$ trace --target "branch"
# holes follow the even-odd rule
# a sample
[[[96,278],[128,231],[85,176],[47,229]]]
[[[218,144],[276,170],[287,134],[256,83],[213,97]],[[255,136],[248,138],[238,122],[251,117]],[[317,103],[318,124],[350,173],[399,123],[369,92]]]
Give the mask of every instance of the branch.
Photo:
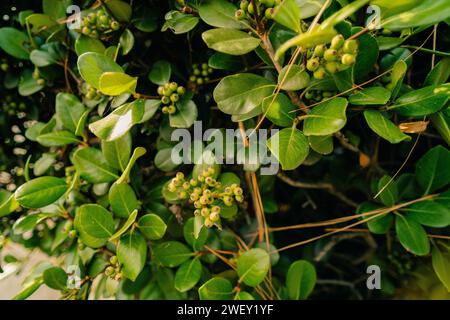
[[[335,186],[330,183],[321,182],[317,183],[313,183],[300,181],[296,181],[292,179],[280,172],[278,176],[282,181],[289,185],[293,187],[305,189],[320,189],[324,190],[333,195],[339,199],[343,202],[352,207],[358,207],[357,203],[350,199],[344,194],[337,190],[336,190]]]

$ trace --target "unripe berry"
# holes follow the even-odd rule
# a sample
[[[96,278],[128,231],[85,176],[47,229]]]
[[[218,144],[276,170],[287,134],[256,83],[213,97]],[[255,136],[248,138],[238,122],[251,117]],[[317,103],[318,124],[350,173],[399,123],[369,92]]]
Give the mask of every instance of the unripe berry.
[[[184,178],[184,174],[182,172],[178,172],[177,171],[176,176],[175,178],[179,180],[183,180]]]
[[[90,36],[94,38],[98,38],[99,34],[97,30],[93,30],[90,32]]]
[[[118,263],[118,259],[117,256],[111,256],[109,260],[110,264],[115,265]]]
[[[110,266],[108,266],[105,270],[105,274],[108,276],[112,276],[115,272],[114,268]]]
[[[202,72],[198,69],[194,69],[193,72],[194,75],[199,76],[201,73]]]
[[[164,94],[164,88],[163,86],[159,86],[157,90],[158,95],[163,96]]]
[[[255,13],[254,12],[254,8],[252,3],[249,3],[247,9],[247,11],[251,14]]]
[[[38,80],[40,78],[40,74],[38,69],[35,69],[32,74],[32,78],[36,80]]]
[[[173,102],[178,102],[179,100],[179,95],[176,93],[174,93],[170,96],[170,100]]]
[[[206,218],[204,222],[205,227],[209,228],[213,226],[215,224],[208,218]]]
[[[120,26],[119,22],[115,21],[112,21],[110,27],[111,25],[111,29],[116,31],[119,30]]]
[[[162,108],[162,112],[165,114],[168,114],[169,108],[166,106]]]
[[[210,210],[206,207],[205,207],[201,209],[201,215],[204,217],[209,217],[210,213]]]
[[[227,206],[232,206],[233,202],[233,201],[232,197],[228,196],[224,196],[223,199],[224,204]]]
[[[333,74],[338,72],[339,70],[339,66],[337,62],[328,62],[325,64],[325,68],[328,72]]]
[[[204,82],[205,81],[201,78],[198,78],[196,82],[197,82],[198,85],[202,85]]]
[[[268,7],[265,11],[265,17],[268,19],[272,19],[273,17],[274,10],[271,6],[269,9]]]
[[[324,53],[326,49],[325,45],[319,45],[315,47],[314,51],[313,56],[318,57],[323,57]]]
[[[345,54],[342,56],[341,63],[347,66],[351,66],[351,65],[355,64],[356,60],[355,56],[351,54]]]
[[[333,49],[329,49],[325,51],[324,55],[324,59],[327,61],[336,61],[338,55],[337,50]]]
[[[0,66],[1,70],[5,72],[7,72],[9,69],[9,65],[6,63],[2,63]]]
[[[214,212],[210,214],[209,218],[212,222],[216,222],[219,221],[220,217],[219,213],[215,212]]]
[[[197,77],[193,75],[189,77],[189,81],[191,82],[195,82],[197,78]]]
[[[36,81],[38,85],[42,86],[45,85],[45,79],[39,78],[41,79],[39,79]]]
[[[109,17],[105,15],[101,15],[98,19],[98,23],[99,22],[102,24],[109,24]]]
[[[236,201],[238,202],[242,202],[244,200],[243,196],[236,195],[235,198]]]
[[[198,183],[196,179],[191,179],[190,181],[190,185],[194,187],[197,186]]]
[[[190,196],[190,200],[193,201],[193,202],[198,200],[199,199],[199,195],[195,193],[191,193]]]
[[[178,95],[179,95],[181,96],[185,94],[186,90],[183,86],[179,86],[177,89],[177,91]]]
[[[314,95],[315,94],[311,91],[307,91],[305,94],[305,98],[311,100],[309,99],[313,99]]]
[[[221,209],[219,206],[213,206],[211,210],[211,212],[216,213],[220,213]]]
[[[332,40],[331,44],[331,48],[335,49],[337,50],[341,48],[344,43],[345,40],[343,36],[339,34],[340,35],[336,35]]]
[[[96,20],[96,14],[92,12],[88,14],[86,18],[90,23],[94,23]]]
[[[240,5],[240,9],[245,11],[246,10],[247,10],[249,3],[247,0],[242,0],[244,1],[241,1]]]
[[[91,29],[89,27],[85,26],[84,26],[81,31],[83,31],[81,32],[85,35],[90,35],[91,31]]]
[[[187,199],[188,196],[186,191],[179,191],[177,194],[178,198],[181,199]]]
[[[356,40],[346,40],[343,47],[343,51],[344,53],[353,54],[358,50],[358,44]]]
[[[243,193],[243,192],[242,188],[238,187],[236,189],[235,187],[234,194],[237,195],[242,195]]]
[[[163,96],[161,99],[161,101],[162,103],[167,105],[168,104],[170,103],[170,98],[166,96]]]
[[[307,69],[312,72],[316,71],[318,68],[320,64],[318,59],[314,58],[307,61]]]
[[[169,86],[169,88],[173,91],[177,90],[178,86],[179,85],[175,82],[171,82]]]
[[[326,70],[322,67],[321,67],[315,71],[313,75],[314,77],[314,78],[319,80],[325,78],[326,74]]]
[[[77,233],[75,230],[70,230],[68,234],[69,238],[74,239],[76,237]]]
[[[176,109],[177,110],[175,106],[174,105],[170,105],[168,108],[168,113],[171,114],[172,114],[176,113]]]

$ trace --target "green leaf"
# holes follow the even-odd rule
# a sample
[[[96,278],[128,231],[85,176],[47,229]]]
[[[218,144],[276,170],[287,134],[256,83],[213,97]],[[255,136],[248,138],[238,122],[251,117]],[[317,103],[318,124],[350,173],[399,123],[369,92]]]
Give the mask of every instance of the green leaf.
[[[366,80],[366,76],[372,71],[374,67],[377,62],[379,54],[379,47],[376,38],[369,33],[366,33],[358,38],[359,49],[359,53],[356,57],[356,62],[352,69],[353,79],[358,83],[362,82]],[[351,34],[354,35],[364,29],[361,27],[355,27],[351,29]]]
[[[220,110],[227,114],[236,115],[240,115],[248,113],[260,106],[265,98],[272,95],[275,85],[265,78],[257,75],[244,73],[228,76],[222,79],[215,89],[213,94]]]
[[[393,216],[390,212],[380,216],[376,218],[373,218],[366,222],[369,230],[375,234],[386,234],[389,230],[392,224],[393,220]],[[361,214],[374,211],[384,207],[379,204],[371,202],[364,202],[357,208],[357,214]],[[367,218],[373,216],[364,216],[366,217],[361,217],[361,219]]]
[[[220,277],[214,277],[206,282],[200,287],[198,291],[200,300],[231,300],[232,298],[233,289],[232,285],[230,281],[224,278]]]
[[[111,96],[116,96],[121,95],[125,93],[129,93],[134,94],[136,89],[137,83],[137,77],[132,77],[122,72],[105,72],[100,76],[99,85],[99,89],[103,94]]]
[[[195,254],[189,250],[189,248],[182,243],[177,241],[168,241],[163,243],[162,243],[153,248],[153,256],[156,261],[163,266],[171,267],[175,267],[180,265]]]
[[[342,8],[334,13],[324,21],[322,23],[319,28],[326,29],[332,27],[343,21],[347,18],[354,14],[357,11],[367,4],[370,0],[356,0],[349,4],[344,5]]]
[[[131,135],[129,132],[121,137],[112,141],[108,141],[104,140],[101,141],[101,147],[103,155],[107,163],[112,167],[119,170],[124,171],[126,167],[131,155],[132,141]]]
[[[263,282],[265,278],[270,267],[270,256],[265,250],[258,248],[255,249],[251,249],[240,256],[237,261],[237,272],[241,281],[242,281],[247,285],[253,287],[258,285]]]
[[[397,99],[394,105],[387,108],[390,110],[394,110],[401,115],[408,117],[420,117],[435,113],[444,107],[450,98],[450,83],[438,86],[430,86],[409,92],[403,95]]]
[[[157,112],[161,105],[161,100],[151,99],[147,99],[146,101],[145,99],[144,112],[144,116],[143,114],[141,121],[138,123],[144,123],[151,119],[155,114]]]
[[[444,58],[440,61],[436,65],[428,74],[425,80],[424,85],[427,86],[438,85],[446,83],[450,77],[450,57],[446,58]]]
[[[179,164],[174,163],[172,160],[172,148],[165,148],[160,150],[159,150],[156,155],[154,161],[155,165],[158,169],[163,171],[166,172],[170,172],[175,170],[179,165]]]
[[[216,27],[228,28],[241,29],[246,28],[244,24],[236,20],[235,15],[237,8],[231,3],[225,0],[206,0],[201,3],[198,9],[199,16],[204,22],[211,26]]]
[[[15,198],[20,205],[27,208],[41,208],[51,204],[58,200],[68,189],[68,185],[66,183],[64,179],[53,177],[48,176],[46,177],[40,177],[29,181],[24,184],[17,189],[15,193]]]
[[[364,116],[367,123],[372,130],[381,137],[386,140],[393,144],[399,143],[403,141],[407,141],[411,140],[411,137],[403,133],[394,123],[389,120],[380,112],[376,110],[364,110]]]
[[[326,135],[328,136],[309,136],[308,139],[309,144],[311,148],[312,149],[316,152],[323,155],[327,155],[332,153],[334,148],[333,143],[333,139],[331,135]]]
[[[446,253],[441,252],[437,246],[435,246],[432,251],[432,264],[435,272],[439,279],[446,288],[449,293],[450,291],[450,255],[448,252]]]
[[[20,77],[18,88],[18,91],[21,96],[28,96],[33,94],[39,91],[45,87],[45,85],[39,85],[35,79],[33,79],[32,75],[32,71],[29,69],[24,69]]]
[[[68,277],[66,273],[62,268],[58,267],[53,267],[44,271],[43,276],[43,280],[44,282],[49,288],[61,291],[63,291],[67,290],[67,283]]]
[[[439,145],[429,150],[416,164],[416,177],[419,184],[427,194],[431,193],[439,189],[444,187],[450,183],[450,170],[448,170],[448,165],[450,162],[450,151],[447,149]]]
[[[84,35],[80,35],[76,40],[74,45],[76,53],[79,56],[87,52],[95,52],[100,54],[104,53],[106,49],[102,42],[98,39],[94,38]]]
[[[72,94],[66,93],[58,93],[56,97],[55,108],[57,119],[61,122],[64,127],[72,132],[76,131],[78,124],[85,110],[84,105],[79,101],[78,97]]]
[[[444,139],[448,146],[450,146],[450,117],[446,116],[444,112],[438,112],[429,116],[432,123],[435,128],[439,133],[443,139]]]
[[[403,216],[396,216],[396,232],[399,240],[403,247],[408,251],[412,253],[420,256],[427,255],[430,250],[430,245],[429,240],[425,231],[421,225],[413,220],[407,218]]]
[[[177,271],[175,275],[175,288],[181,292],[185,292],[193,288],[197,284],[201,277],[202,273],[202,265],[198,258],[194,258],[183,263]]]
[[[425,226],[436,228],[444,228],[450,225],[450,209],[439,203],[432,201],[422,201],[413,204],[403,209],[408,220],[414,221],[419,223]]]
[[[122,49],[122,53],[123,55],[127,55],[132,49],[134,47],[135,39],[133,34],[129,29],[125,29],[123,33],[121,35],[119,39],[119,42]]]
[[[84,179],[91,183],[97,183],[110,182],[114,181],[118,178],[116,170],[109,166],[104,157],[101,151],[95,148],[88,147],[86,148],[80,148],[73,154],[72,161],[80,175]]]
[[[48,147],[56,147],[63,146],[69,144],[75,144],[83,142],[79,140],[72,132],[62,130],[64,131],[56,131],[43,134],[39,135],[37,138],[37,142],[42,145]]]
[[[144,268],[147,257],[147,244],[145,240],[142,235],[137,232],[133,232],[128,234],[121,238],[117,247],[117,257],[119,261],[122,265],[122,272],[125,277],[133,281],[135,281],[138,276]]]
[[[4,50],[8,54],[16,58],[25,60],[29,60],[29,53],[26,48],[26,45],[29,41],[27,36],[25,33],[13,28],[9,27],[0,28],[0,48]]]
[[[307,118],[305,119],[303,128],[305,136],[312,136],[310,135],[319,136],[330,135],[342,129],[345,125],[347,120],[346,115],[346,110],[348,103],[346,99],[338,97],[322,103],[315,107],[307,114]]]
[[[140,231],[147,239],[152,240],[157,240],[161,239],[164,235],[167,229],[167,225],[158,215],[149,213],[143,216],[139,219],[137,228],[138,227]]]
[[[248,33],[234,29],[226,28],[218,28],[206,31],[202,33],[202,38],[209,48],[224,53],[232,55],[242,55],[250,52],[257,48],[260,44],[261,40],[251,36]]]
[[[48,43],[43,45],[38,49],[33,50],[30,54],[30,59],[33,64],[37,67],[45,67],[54,64],[63,60],[66,53],[64,47],[60,44],[55,42],[53,43]]]
[[[167,29],[171,29],[175,34],[181,34],[186,33],[194,29],[200,20],[199,18],[195,16],[190,14],[186,14],[179,11],[174,10],[168,12],[165,16],[166,21],[161,30],[161,31],[165,32]]]
[[[193,249],[197,251],[202,249],[208,239],[208,230],[205,228],[201,228],[196,237],[196,221],[195,217],[193,217],[188,219],[184,225],[183,230],[184,239],[186,240],[187,244],[189,244]],[[221,212],[221,217],[222,215],[222,210]]]
[[[352,94],[349,98],[349,102],[354,105],[384,105],[390,100],[391,92],[383,87],[369,87],[371,88],[366,88],[356,93]]]
[[[209,58],[208,62],[208,66],[214,69],[226,70],[233,71],[237,71],[243,69],[245,66],[242,61],[240,57],[226,54],[218,52],[216,52]]]
[[[104,246],[108,240],[113,234],[115,225],[111,213],[101,206],[96,204],[86,204],[81,206],[77,209],[74,221],[74,227],[78,232],[80,238],[84,244],[92,248],[96,248]]]
[[[86,82],[95,88],[99,90],[100,83],[100,79],[103,73],[108,72],[122,72],[123,74],[123,69],[114,61],[106,55],[94,52],[86,52],[78,57],[78,68],[81,75]]]
[[[49,217],[53,216],[56,214],[37,213],[36,214],[32,214],[25,216],[23,216],[17,220],[15,222],[12,228],[14,234],[18,234],[17,235],[25,233],[25,232],[33,230],[36,226],[37,225]]]
[[[286,285],[288,290],[289,298],[293,300],[306,300],[313,290],[316,283],[316,272],[314,266],[306,260],[299,260],[291,264],[287,273],[286,280]]]
[[[114,18],[121,22],[129,22],[132,16],[132,10],[131,6],[127,3],[123,1],[115,0],[111,0],[107,2],[106,1],[105,5],[112,14]]]
[[[136,100],[120,107],[104,118],[90,124],[89,127],[90,131],[100,138],[107,141],[113,141],[120,138],[129,132],[132,127],[140,122],[144,114],[145,108],[145,100]]]
[[[309,85],[310,81],[310,77],[307,71],[302,67],[298,65],[286,65],[280,72],[278,78],[278,84],[280,85],[281,89],[289,91],[294,91],[299,90],[305,88]],[[289,74],[288,72],[289,69]]]
[[[275,11],[272,15],[273,19],[278,23],[296,32],[297,33],[301,33],[301,26],[300,9],[297,4],[295,0],[284,0],[279,5],[275,7]]]
[[[171,69],[171,65],[168,61],[164,60],[159,60],[153,64],[152,68],[148,76],[149,80],[153,83],[159,85],[163,85],[168,82],[170,81],[171,74],[172,70]]]
[[[396,204],[399,199],[399,192],[397,184],[394,180],[392,180],[390,176],[386,175],[385,174],[378,182],[378,186],[379,198],[382,203],[387,207],[391,207]]]
[[[112,210],[115,215],[121,218],[128,218],[132,212],[139,208],[139,202],[131,186],[124,183],[120,184],[114,183],[110,189],[108,194],[110,204]]]
[[[291,128],[285,128],[275,134],[267,141],[267,145],[273,155],[277,158],[281,165],[283,170],[292,170],[301,165],[309,154],[309,147],[308,140],[300,130]]]
[[[404,78],[405,78],[408,67],[407,63],[403,60],[398,60],[394,65],[392,68],[391,78],[392,92],[391,99],[395,99],[399,93],[403,84]]]
[[[19,208],[19,204],[16,199],[14,194],[12,194],[9,192],[5,190],[0,189],[0,218],[10,214]]]
[[[13,297],[12,296],[11,300],[24,300],[28,298],[30,296],[36,291],[37,291],[44,282],[42,278],[43,277],[39,277],[27,283],[27,284],[23,286],[22,290]]]
[[[45,14],[51,17],[56,20],[61,18],[65,18],[66,16],[66,11],[68,7],[72,4],[72,0],[60,0],[56,1],[52,0],[43,0],[42,2],[43,10],[44,14]]]
[[[177,110],[176,114],[169,114],[169,120],[170,126],[174,128],[188,128],[192,126],[197,118],[198,114],[198,110],[196,105],[193,100],[189,100],[183,99],[176,104]]]
[[[420,5],[401,13],[392,16],[382,21],[382,27],[392,30],[400,30],[415,27],[432,25],[449,18],[450,16],[450,8],[447,0],[423,0]]]

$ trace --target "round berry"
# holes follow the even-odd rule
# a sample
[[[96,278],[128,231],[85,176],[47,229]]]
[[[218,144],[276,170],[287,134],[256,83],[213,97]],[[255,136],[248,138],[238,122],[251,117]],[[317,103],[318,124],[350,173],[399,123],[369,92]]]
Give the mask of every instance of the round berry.
[[[240,9],[245,11],[246,10],[247,10],[249,3],[247,0],[242,0],[244,1],[241,1],[240,5]]]
[[[331,48],[335,49],[337,50],[341,48],[344,43],[345,40],[343,36],[339,34],[334,37],[331,42]]]
[[[157,90],[158,95],[163,96],[164,94],[164,88],[163,86],[159,86]]]
[[[307,62],[307,69],[312,72],[316,71],[318,68],[320,64],[318,59],[316,58],[312,58],[314,59],[309,59]]]
[[[91,31],[91,29],[89,28],[90,27],[84,26],[81,31],[84,35],[90,35]]]
[[[170,90],[174,91],[177,90],[178,86],[179,85],[175,82],[171,82],[169,85]]]
[[[166,105],[165,107],[162,108],[162,112],[165,114],[168,114],[169,112],[168,113],[169,109]]]
[[[177,91],[178,95],[179,95],[181,96],[185,94],[186,90],[183,86],[179,86],[177,89]]]
[[[209,218],[212,222],[216,222],[219,221],[220,217],[219,213],[215,212],[214,212],[210,214]]]
[[[176,93],[174,93],[170,96],[170,100],[173,102],[178,102],[179,100],[179,95]]]
[[[177,110],[175,106],[174,105],[170,105],[168,108],[168,113],[171,114],[172,114],[176,113],[176,109]]]
[[[46,85],[45,84],[45,79],[39,78],[41,79],[36,80],[37,84],[40,86]]]
[[[170,98],[166,96],[163,96],[161,99],[161,101],[162,103],[167,105],[168,104],[170,103]]]
[[[327,61],[336,61],[337,59],[338,54],[337,50],[333,49],[329,49],[324,52],[324,59]]]
[[[1,70],[5,72],[7,72],[9,69],[9,65],[6,63],[2,63],[0,66]]]
[[[273,18],[274,10],[271,6],[269,9],[268,7],[265,11],[265,16],[267,19],[271,19]]]
[[[353,54],[358,50],[358,44],[356,40],[346,40],[343,47],[343,51],[344,53]]]
[[[213,226],[214,225],[214,221],[213,223],[209,218],[206,218],[204,222],[205,227],[209,228]]]
[[[347,66],[351,66],[351,65],[355,64],[356,60],[355,56],[351,54],[345,54],[342,56],[341,63]]]
[[[109,266],[105,269],[105,273],[107,276],[111,276],[115,273],[115,269],[113,267]]]
[[[325,64],[325,68],[329,73],[334,74],[338,72],[339,70],[339,66],[337,62],[328,62]]]
[[[116,30],[115,31],[119,30],[120,26],[119,22],[115,21],[112,21],[110,25],[112,30]]]
[[[313,56],[318,57],[323,57],[324,53],[326,49],[325,45],[319,45],[315,47],[313,54]]]
[[[111,256],[109,260],[110,264],[115,265],[118,263],[118,259],[117,256]]]
[[[205,207],[201,209],[201,215],[204,217],[209,217],[210,213],[210,210],[206,207]]]

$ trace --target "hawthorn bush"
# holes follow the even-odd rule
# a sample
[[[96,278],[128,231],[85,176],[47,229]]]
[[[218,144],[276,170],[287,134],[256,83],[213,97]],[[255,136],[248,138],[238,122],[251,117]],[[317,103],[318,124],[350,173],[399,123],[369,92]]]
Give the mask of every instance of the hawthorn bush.
[[[1,61],[0,228],[0,279],[16,272],[26,263],[8,250],[11,242],[46,254],[51,258],[33,267],[19,292],[10,292],[13,299],[25,299],[43,285],[60,291],[63,299],[232,299],[421,298],[448,299],[450,295],[450,189],[450,82],[450,5],[448,0],[242,0],[137,0],[45,0],[41,1],[3,1],[0,34]],[[210,148],[214,139],[194,141],[183,164],[174,160],[177,132],[193,132],[197,123],[219,137],[228,129],[238,129],[230,149]],[[281,167],[271,174],[263,174],[264,159],[250,161],[251,138],[266,131],[269,139],[256,143],[258,150],[270,149],[268,157]],[[229,158],[230,153],[244,153],[244,162],[213,162]]]

